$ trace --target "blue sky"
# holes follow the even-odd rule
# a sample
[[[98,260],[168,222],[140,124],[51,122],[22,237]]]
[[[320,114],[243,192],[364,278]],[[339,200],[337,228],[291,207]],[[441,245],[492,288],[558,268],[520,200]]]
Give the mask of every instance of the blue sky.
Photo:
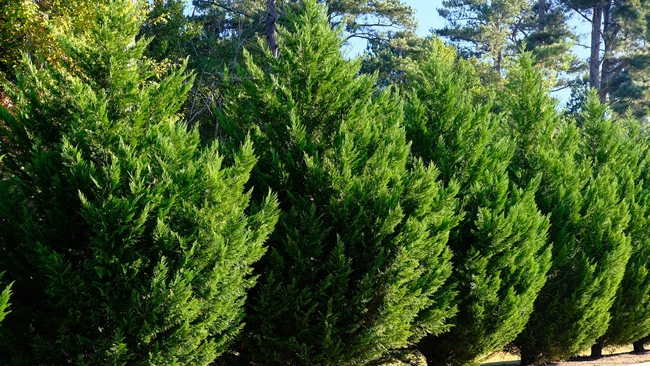
[[[444,19],[439,16],[437,10],[441,6],[442,2],[441,0],[405,0],[404,2],[414,8],[416,12],[416,16],[418,23],[418,34],[422,36],[429,34],[432,28],[442,28],[444,25]]]
[[[445,23],[444,19],[438,15],[437,9],[442,6],[442,0],[403,0],[403,2],[414,8],[416,17],[418,24],[417,35],[424,36],[431,34],[431,29],[436,28],[436,29],[444,27]],[[360,55],[366,49],[366,41],[357,39],[352,39],[350,42],[350,47],[348,50],[350,56]]]

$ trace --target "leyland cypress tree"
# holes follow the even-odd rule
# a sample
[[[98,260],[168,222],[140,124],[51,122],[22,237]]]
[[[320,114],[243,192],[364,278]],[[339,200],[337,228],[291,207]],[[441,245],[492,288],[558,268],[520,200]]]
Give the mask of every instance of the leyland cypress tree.
[[[606,331],[610,319],[609,310],[613,301],[630,253],[629,237],[625,233],[629,218],[627,203],[620,198],[619,180],[615,174],[616,162],[594,160],[597,154],[589,149],[592,136],[584,129],[581,134],[577,128],[562,122],[548,93],[542,86],[541,76],[533,70],[530,55],[525,55],[511,71],[503,106],[507,113],[512,135],[517,139],[518,144],[511,170],[513,180],[524,183],[541,172],[542,178],[536,196],[537,206],[551,217],[550,240],[553,244],[553,261],[547,281],[535,302],[533,312],[523,332],[517,337],[515,344],[521,353],[522,365],[536,362],[561,360],[588,348]]]
[[[2,344],[0,364],[49,365],[77,364],[82,365],[208,365],[225,349],[241,327],[246,290],[254,284],[250,266],[264,254],[263,243],[277,219],[275,200],[270,199],[246,215],[251,195],[244,187],[255,161],[251,144],[247,142],[235,154],[235,163],[224,167],[216,146],[200,149],[198,132],[188,131],[177,114],[191,83],[182,66],[159,79],[153,77],[152,64],[141,58],[147,41],[133,42],[140,26],[139,9],[126,0],[117,0],[101,11],[86,33],[62,37],[62,47],[70,63],[67,68],[38,70],[28,63],[26,74],[19,78],[13,110],[0,109],[0,153],[4,155],[0,185],[0,266],[10,281],[15,281],[11,315],[3,322],[12,344]]]
[[[612,114],[606,107],[600,104],[597,94],[593,91],[589,96],[583,110],[581,121],[590,144],[586,150],[590,151],[591,159],[600,164],[610,162],[615,165],[613,169],[619,180],[621,198],[630,206],[630,220],[626,233],[630,236],[632,247],[631,257],[627,264],[623,279],[618,289],[614,303],[610,310],[611,318],[607,331],[592,348],[592,356],[601,356],[603,346],[629,344],[650,333],[650,272],[648,274],[650,257],[650,198],[647,154],[648,150],[647,139],[642,130],[640,123],[631,118],[615,121],[607,117]]]
[[[4,318],[10,313],[9,309],[10,305],[9,301],[11,293],[11,284],[4,288],[4,289],[0,294],[0,326]],[[0,279],[2,279],[2,275],[0,272]]]
[[[257,190],[271,189],[278,194],[282,212],[279,223],[270,240],[270,251],[260,267],[260,281],[250,300],[244,344],[237,347],[237,352],[252,359],[256,364],[329,365],[361,364],[379,357],[388,350],[403,346],[427,333],[437,334],[449,328],[447,320],[456,312],[451,305],[453,293],[445,283],[451,272],[450,252],[447,246],[449,231],[456,223],[456,185],[444,186],[435,167],[417,160],[409,170],[409,149],[402,124],[403,116],[402,102],[390,89],[379,93],[373,86],[375,77],[357,76],[361,60],[346,61],[341,52],[341,30],[331,31],[324,8],[312,0],[307,0],[302,11],[289,17],[289,26],[279,32],[280,59],[276,59],[268,48],[262,61],[246,57],[246,71],[233,79],[228,98],[220,125],[225,140],[238,145],[249,133],[261,157],[251,179]]]
[[[414,154],[441,167],[441,178],[446,182],[456,179],[460,184],[459,202],[465,217],[452,232],[449,244],[453,254],[454,270],[452,278],[457,285],[459,310],[451,330],[439,336],[427,336],[419,342],[418,349],[426,356],[428,365],[467,365],[508,345],[524,327],[532,310],[533,302],[546,279],[546,273],[551,264],[550,249],[547,244],[548,219],[538,211],[534,198],[537,179],[522,189],[510,183],[507,169],[516,148],[512,140],[504,136],[501,118],[491,113],[491,102],[475,104],[471,88],[481,83],[466,63],[457,59],[455,52],[438,40],[432,43],[428,60],[410,71],[412,91],[407,110],[407,137],[412,140]]]

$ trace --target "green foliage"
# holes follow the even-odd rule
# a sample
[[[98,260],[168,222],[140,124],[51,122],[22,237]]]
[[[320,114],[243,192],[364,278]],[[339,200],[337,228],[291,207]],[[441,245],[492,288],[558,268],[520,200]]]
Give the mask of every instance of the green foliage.
[[[619,61],[615,67],[621,67],[622,65],[629,64],[622,72],[614,76],[608,83],[612,110],[623,116],[630,110],[635,117],[641,120],[647,120],[650,116],[650,80],[648,75],[650,74],[650,47],[630,55],[627,59]],[[644,39],[648,39],[649,35],[644,35]]]
[[[415,30],[416,26],[416,22],[414,18],[414,9],[408,5],[402,0],[382,0],[378,1],[358,0],[320,0],[319,2],[327,7],[328,18],[333,26],[343,23],[345,32],[349,33],[349,37],[356,37],[370,40],[385,39],[389,39],[395,28],[402,30]],[[304,0],[293,0],[294,3],[303,4]]]
[[[637,119],[642,119],[650,116],[650,84],[647,79],[650,71],[650,45],[647,41],[650,37],[650,4],[646,1],[627,1],[615,0],[604,2],[592,0],[570,0],[566,2],[573,11],[583,17],[591,12],[590,24],[592,28],[591,36],[592,48],[595,43],[602,54],[597,54],[590,62],[590,86],[597,89],[601,97],[601,102],[609,101],[613,111],[623,117],[630,108]],[[593,18],[594,14],[598,15],[595,26]]]
[[[531,22],[525,25],[532,30],[526,30],[528,34],[524,37],[525,49],[533,54],[536,65],[542,69],[547,79],[552,79],[558,84],[565,84],[571,82],[576,73],[584,67],[584,63],[573,54],[572,49],[578,40],[578,35],[574,33],[573,27],[569,24],[570,20],[570,14],[563,1],[555,0],[542,0],[537,2],[533,9],[537,16],[536,23]],[[542,12],[539,7],[543,7]]]
[[[428,49],[429,38],[420,37],[411,31],[402,31],[393,33],[388,37],[384,39],[381,38],[369,40],[361,71],[362,73],[369,74],[378,73],[378,85],[382,87],[399,84],[407,82],[405,71],[409,63],[423,59]]]
[[[599,133],[597,128],[586,124],[582,130],[561,121],[555,106],[542,85],[541,75],[533,70],[531,56],[527,54],[519,60],[519,65],[510,71],[507,90],[503,102],[510,125],[512,135],[518,143],[511,170],[512,179],[523,184],[541,172],[542,176],[536,199],[539,209],[551,217],[550,239],[553,244],[553,261],[546,284],[541,290],[528,323],[515,342],[522,356],[522,364],[565,359],[589,347],[606,331],[610,318],[609,312],[630,254],[630,238],[625,232],[629,221],[628,204],[621,197],[621,188],[616,173],[624,163],[607,154],[606,144],[600,143],[610,137]]]
[[[182,67],[161,78],[154,78],[153,65],[142,57],[147,41],[133,42],[141,26],[140,9],[127,0],[113,2],[98,14],[84,33],[63,37],[60,45],[69,62],[65,68],[38,69],[28,62],[26,74],[18,78],[15,109],[0,109],[0,154],[4,154],[0,187],[0,267],[14,284],[11,315],[3,324],[11,340],[0,349],[0,363],[23,365],[154,365],[208,365],[227,348],[242,326],[243,306],[247,290],[255,284],[251,266],[265,253],[263,243],[277,220],[277,203],[272,197],[249,210],[250,193],[244,188],[255,161],[251,144],[246,141],[234,156],[234,163],[225,168],[215,146],[200,149],[198,132],[188,131],[177,114],[191,83]]]
[[[412,92],[407,110],[407,136],[413,143],[413,154],[441,167],[441,178],[446,182],[457,180],[460,184],[460,206],[465,215],[459,226],[452,230],[449,245],[453,252],[454,271],[452,277],[457,285],[459,312],[450,331],[438,336],[427,336],[419,342],[418,348],[426,357],[429,365],[467,365],[502,348],[513,340],[526,324],[537,294],[545,282],[551,262],[551,252],[546,240],[549,221],[537,209],[534,198],[536,185],[540,182],[534,179],[524,191],[510,183],[507,171],[515,146],[511,139],[504,137],[501,119],[491,113],[491,103],[475,104],[471,86],[480,83],[471,68],[438,40],[432,43],[429,59],[410,71]]]
[[[11,285],[10,283],[0,294],[0,326],[5,318],[10,312],[9,308],[10,306],[9,299],[10,301],[12,283]],[[2,279],[2,273],[0,273],[0,279]]]
[[[141,37],[150,38],[150,40],[146,55],[161,62],[166,60],[170,62],[182,63],[183,59],[193,52],[189,49],[191,44],[200,34],[198,27],[187,18],[184,13],[186,2],[185,0],[153,0],[147,13],[147,18],[143,25],[140,34]]]
[[[650,3],[643,1],[628,2],[622,1],[612,1],[608,13],[603,12],[610,17],[603,20],[609,23],[603,26],[605,53],[601,68],[601,93],[608,93],[611,109],[623,117],[629,109],[637,119],[644,119],[650,116],[650,46],[647,41],[650,37]]]
[[[476,57],[490,67],[497,78],[502,76],[508,57],[524,50],[530,51],[534,56],[535,64],[543,70],[548,85],[554,85],[565,83],[566,73],[574,73],[581,65],[571,50],[577,38],[568,23],[569,19],[568,13],[562,1],[552,0],[525,1],[519,0],[503,0],[487,2],[479,0],[444,0],[442,8],[437,11],[448,22],[446,27],[436,30],[437,34],[449,39],[465,57]]]
[[[156,59],[174,62],[185,57],[189,57],[189,68],[197,71],[197,79],[184,108],[188,123],[199,125],[204,140],[211,141],[216,137],[215,119],[221,107],[221,92],[224,69],[233,70],[243,57],[241,52],[245,48],[257,58],[263,57],[262,51],[258,46],[258,39],[266,37],[265,26],[267,19],[268,0],[192,0],[193,9],[191,15],[185,16],[183,10],[184,0],[154,0],[152,4],[148,19],[143,29],[143,36],[155,36],[146,54]],[[389,40],[395,31],[413,31],[416,25],[413,9],[399,0],[366,1],[350,0],[326,0],[318,2],[328,6],[328,20],[332,28],[343,27],[347,37],[371,40]],[[300,10],[304,5],[302,0],[275,1],[278,14],[277,24],[285,24],[287,13]]]
[[[631,237],[632,252],[614,302],[610,310],[611,318],[608,330],[599,340],[597,346],[602,347],[612,345],[626,345],[650,334],[650,276],[649,272],[650,254],[650,201],[647,133],[643,132],[640,124],[631,118],[615,121],[604,116],[609,113],[598,101],[593,94],[587,102],[582,118],[586,129],[593,130],[592,134],[599,136],[598,145],[591,148],[599,151],[599,160],[616,161],[621,162],[615,171],[620,182],[622,199],[630,206],[630,221],[626,232]]]
[[[447,246],[449,231],[457,223],[455,195],[458,187],[452,183],[447,188],[437,179],[438,171],[420,160],[409,161],[409,148],[404,133],[402,101],[391,90],[377,91],[374,77],[358,76],[360,60],[346,61],[340,51],[343,42],[338,31],[332,31],[324,8],[309,0],[300,12],[289,16],[288,28],[280,30],[281,57],[276,60],[267,48],[264,59],[256,61],[247,53],[246,71],[232,78],[220,127],[225,141],[236,146],[250,134],[260,154],[260,160],[250,180],[257,189],[271,189],[278,194],[283,214],[269,242],[271,250],[260,267],[261,278],[251,298],[243,346],[236,348],[238,354],[258,364],[337,365],[362,364],[429,334],[439,334],[449,328],[448,319],[456,312],[451,304],[454,292],[445,282],[451,273],[451,254]]]
[[[521,22],[531,10],[531,2],[524,0],[500,0],[488,2],[477,0],[444,0],[438,12],[449,23],[446,27],[437,31],[438,35],[449,38],[452,43],[458,46],[462,54],[466,56],[476,56],[480,58],[486,57],[497,72],[501,72],[504,59],[513,50],[512,38],[516,39],[520,33]]]
[[[63,56],[56,40],[56,34],[57,30],[85,29],[95,9],[88,0],[48,0],[36,1],[0,0],[0,92],[6,80],[15,81],[16,72],[20,72],[22,53],[26,53],[35,60],[57,63],[62,61],[61,56]],[[106,2],[101,0],[97,5]]]

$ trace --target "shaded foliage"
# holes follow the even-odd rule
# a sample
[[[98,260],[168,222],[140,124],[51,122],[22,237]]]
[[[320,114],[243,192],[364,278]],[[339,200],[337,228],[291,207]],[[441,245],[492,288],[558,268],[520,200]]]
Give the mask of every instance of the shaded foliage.
[[[324,8],[309,0],[303,9],[290,17],[288,27],[280,31],[281,58],[276,59],[267,48],[264,59],[256,60],[247,53],[246,69],[232,78],[224,116],[220,121],[224,141],[237,145],[249,134],[260,152],[260,161],[250,181],[257,189],[269,188],[278,193],[283,214],[271,240],[271,251],[260,267],[260,281],[251,298],[243,347],[237,347],[237,354],[258,364],[332,365],[358,364],[377,359],[390,350],[404,346],[428,333],[437,334],[449,328],[448,319],[456,312],[451,303],[454,293],[446,283],[451,271],[451,254],[447,246],[449,231],[456,223],[456,184],[446,187],[439,181],[437,168],[417,160],[411,162],[403,126],[402,102],[392,90],[376,91],[373,77],[357,76],[361,61],[346,61],[340,51],[343,42],[339,31],[332,31]]]
[[[230,167],[223,166],[215,146],[200,150],[198,132],[188,131],[177,113],[192,82],[182,66],[173,70],[160,79],[154,79],[153,65],[142,57],[147,41],[133,41],[141,26],[140,9],[127,1],[114,1],[101,10],[85,32],[63,36],[59,45],[69,61],[60,67],[39,69],[26,59],[26,73],[19,76],[13,99],[17,105],[10,111],[0,107],[0,150],[4,156],[0,186],[0,267],[10,281],[14,281],[11,316],[3,322],[4,334],[0,363],[12,365],[57,364],[208,365],[226,348],[241,328],[246,290],[253,285],[252,264],[264,254],[263,243],[277,221],[276,202],[271,198],[249,210],[250,193],[243,189],[255,160],[250,143],[244,143]]]

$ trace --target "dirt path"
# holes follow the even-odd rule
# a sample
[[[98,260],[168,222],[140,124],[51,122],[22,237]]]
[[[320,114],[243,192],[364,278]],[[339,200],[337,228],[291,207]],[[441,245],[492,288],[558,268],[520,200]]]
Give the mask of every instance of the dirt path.
[[[615,366],[619,365],[642,366],[650,366],[650,351],[643,353],[620,353],[607,355],[599,359],[592,359],[585,357],[570,361],[551,364],[554,366]],[[508,360],[482,363],[482,366],[519,366],[519,360]]]
[[[550,364],[547,366],[616,366],[620,365],[633,366],[650,366],[650,351],[639,353],[632,353],[632,345],[613,348],[607,348],[603,350],[604,357],[597,359],[590,359],[587,352],[584,353],[575,360]],[[498,353],[493,356],[480,365],[483,366],[519,366],[520,362],[518,356],[507,353]],[[426,366],[426,362],[422,354],[405,351],[403,355],[403,362],[397,361],[384,364],[383,366],[407,366],[411,365]]]
[[[650,351],[646,351],[645,353],[628,353],[607,355],[600,359],[594,360],[588,358],[567,362],[557,363],[556,366],[598,366],[613,365],[635,365],[640,366],[644,364],[650,365]]]

